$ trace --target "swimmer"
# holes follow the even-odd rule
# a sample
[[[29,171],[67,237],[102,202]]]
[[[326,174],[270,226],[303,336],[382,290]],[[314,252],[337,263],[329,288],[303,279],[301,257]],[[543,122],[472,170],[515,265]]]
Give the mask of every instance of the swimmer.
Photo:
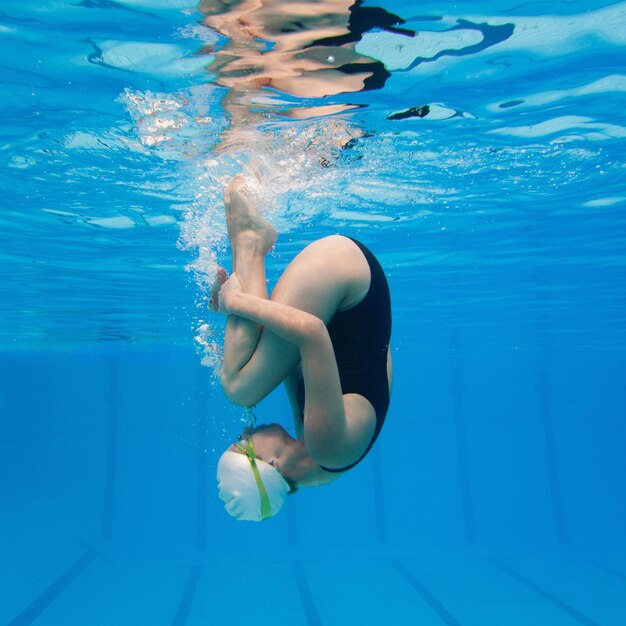
[[[219,460],[217,474],[219,495],[230,515],[241,520],[261,521],[279,512],[286,495],[302,487],[326,485],[357,465],[367,454],[382,429],[390,400],[392,372],[390,352],[391,314],[389,291],[384,272],[373,254],[362,244],[346,236],[332,235],[311,243],[292,260],[276,284],[268,300],[264,258],[277,239],[277,231],[259,214],[242,174],[232,178],[225,191],[226,218],[233,259],[233,272],[229,278],[221,267],[212,290],[211,308],[227,316],[221,384],[229,400],[246,408],[255,405],[283,382],[294,417],[295,439],[279,423],[245,429],[237,441],[226,450]]]

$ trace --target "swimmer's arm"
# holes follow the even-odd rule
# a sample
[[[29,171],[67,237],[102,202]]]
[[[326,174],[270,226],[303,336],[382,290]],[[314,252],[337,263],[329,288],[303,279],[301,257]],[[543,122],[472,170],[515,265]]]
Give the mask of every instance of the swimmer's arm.
[[[220,311],[227,314],[235,314],[260,324],[273,333],[299,347],[305,391],[304,439],[308,454],[319,464],[331,467],[338,467],[355,460],[354,448],[349,442],[358,438],[359,433],[351,433],[345,415],[342,391],[334,351],[326,326],[320,318],[296,308],[247,294],[234,287],[220,291]]]
[[[299,363],[283,381],[284,386],[292,413],[295,432],[298,439],[302,439],[304,435],[303,428],[303,420],[301,415],[297,397],[298,388],[299,384],[302,379],[302,373],[300,365]]]

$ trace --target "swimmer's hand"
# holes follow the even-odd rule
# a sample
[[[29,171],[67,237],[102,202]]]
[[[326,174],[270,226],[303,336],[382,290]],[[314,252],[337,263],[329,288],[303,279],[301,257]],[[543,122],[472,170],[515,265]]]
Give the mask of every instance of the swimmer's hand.
[[[211,290],[209,301],[209,307],[211,311],[216,312],[218,311],[218,294],[220,290],[222,285],[227,281],[228,276],[225,269],[221,267],[217,267],[215,279],[212,285]]]
[[[233,272],[229,278],[223,283],[218,294],[218,312],[228,316],[233,313],[232,307],[237,296],[242,293],[242,287],[236,273]]]

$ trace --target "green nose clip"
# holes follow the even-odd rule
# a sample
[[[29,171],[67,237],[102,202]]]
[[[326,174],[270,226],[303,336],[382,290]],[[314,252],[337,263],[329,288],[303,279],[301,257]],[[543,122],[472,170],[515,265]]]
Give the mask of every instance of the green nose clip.
[[[237,442],[234,444],[237,449],[247,456],[259,491],[261,506],[261,521],[271,517],[271,507],[269,497],[266,489],[262,481],[259,470],[256,463],[256,457],[252,438],[247,438],[243,444]]]

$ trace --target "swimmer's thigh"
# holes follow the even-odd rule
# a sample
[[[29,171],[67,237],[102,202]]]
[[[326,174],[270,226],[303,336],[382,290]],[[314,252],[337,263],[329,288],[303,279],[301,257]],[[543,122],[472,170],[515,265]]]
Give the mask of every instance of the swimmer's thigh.
[[[275,286],[270,299],[313,314],[327,323],[339,309],[348,307],[363,298],[369,286],[370,275],[369,267],[360,250],[347,237],[331,236],[314,242],[305,248],[289,265]],[[254,354],[237,376],[237,386],[246,396],[249,404],[253,404],[265,397],[286,378],[300,360],[299,352],[296,346],[264,329]]]

